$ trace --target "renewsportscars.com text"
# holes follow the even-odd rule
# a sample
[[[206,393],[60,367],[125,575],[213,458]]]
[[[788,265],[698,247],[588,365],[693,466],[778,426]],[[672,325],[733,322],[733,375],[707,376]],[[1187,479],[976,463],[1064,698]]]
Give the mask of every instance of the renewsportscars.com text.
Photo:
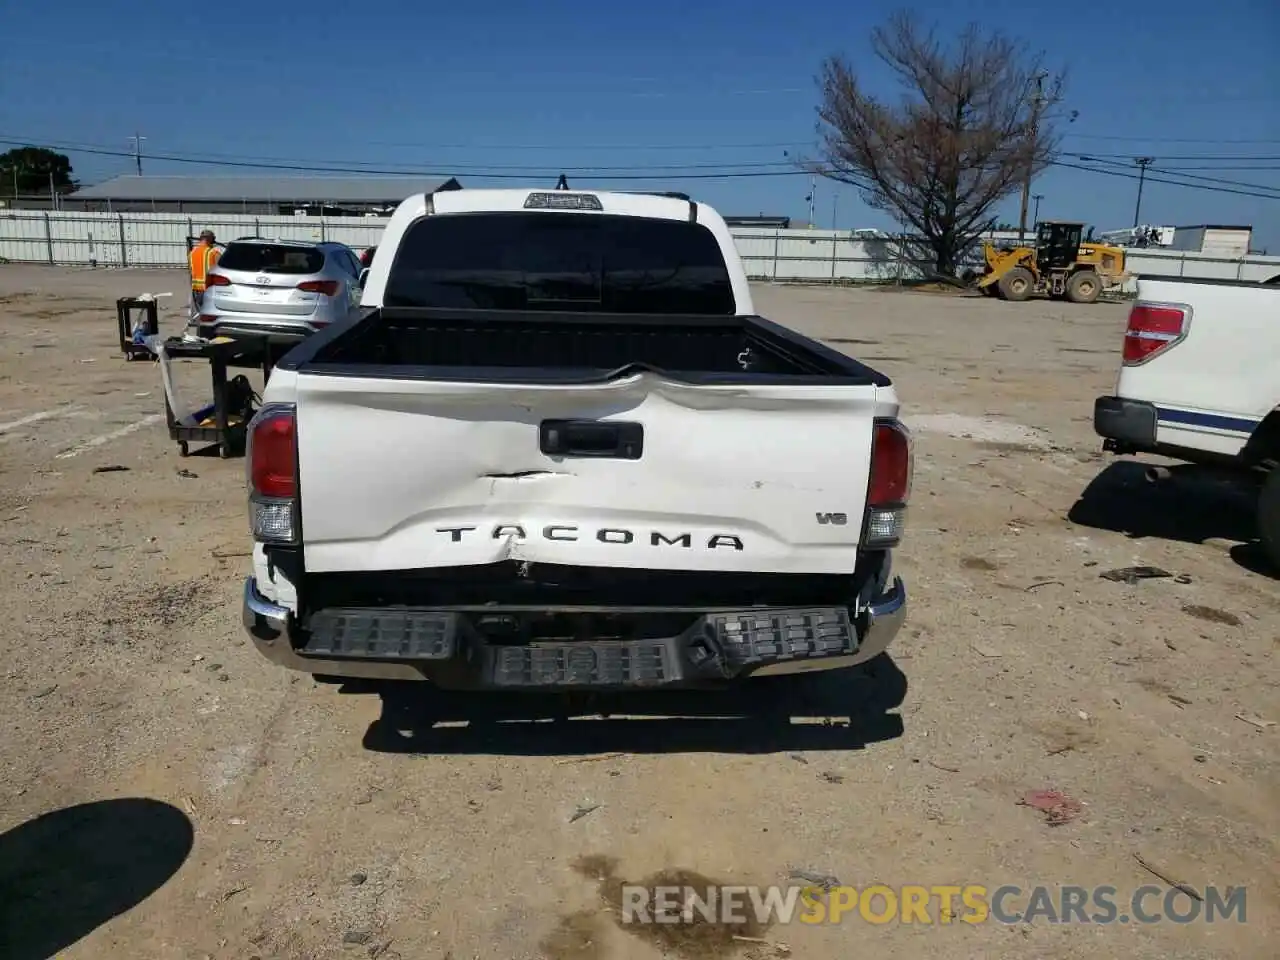
[[[874,924],[1027,923],[1070,924],[1125,924],[1246,922],[1246,891],[1245,887],[1207,888],[1196,898],[1179,888],[1145,885],[1123,894],[1116,886],[1000,886],[968,885],[841,886],[826,890],[817,886],[715,886],[711,887],[626,885],[622,890],[622,923],[680,924],[703,921],[737,925],[753,920],[762,924],[827,924],[856,921]]]

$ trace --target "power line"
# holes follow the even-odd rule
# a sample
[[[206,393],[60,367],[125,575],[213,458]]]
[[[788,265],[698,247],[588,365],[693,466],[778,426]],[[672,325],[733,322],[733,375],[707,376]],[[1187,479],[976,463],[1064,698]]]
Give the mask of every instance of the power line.
[[[420,176],[439,172],[440,166],[485,179],[523,180],[556,174],[567,169],[562,167],[524,168],[525,173],[493,172],[491,168],[461,168],[456,165],[436,165],[436,170],[420,169],[399,169],[227,160],[212,160],[174,155],[151,154],[149,159],[167,162],[255,169],[271,169],[297,172],[400,176]],[[592,175],[594,179],[614,181],[681,179],[719,179],[810,175],[808,171],[795,167],[784,170],[748,170],[734,169],[717,172],[689,173],[678,172],[689,167],[679,167],[668,173],[645,174],[641,173],[593,175],[592,171],[599,168],[577,168],[580,174]],[[131,152],[98,148],[80,147],[78,152],[107,156],[133,157]],[[16,144],[21,142],[0,137],[0,143]],[[633,170],[653,169],[639,166],[624,169]]]
[[[552,169],[568,173],[633,171],[643,169],[648,171],[713,170],[725,168],[742,169],[758,169],[781,168],[792,171],[796,166],[794,161],[777,160],[769,161],[733,161],[668,164],[590,165],[576,166],[552,165],[542,168],[525,164],[520,165],[452,163],[442,161],[430,166],[406,166],[393,172],[408,175],[442,172],[442,167],[464,173],[476,169],[500,171],[527,171],[531,169]],[[152,154],[152,159],[169,159],[175,162],[206,163],[213,165],[232,165],[267,166],[278,164],[302,169],[308,162],[297,158],[213,153],[174,154],[167,158]],[[60,141],[44,141],[45,146],[72,151],[108,155],[115,155],[111,148],[98,145]],[[384,166],[370,161],[334,159],[324,161],[325,168],[353,167],[358,172],[374,172],[365,168]],[[0,139],[0,143],[16,143],[16,140]]]
[[[1226,187],[1172,180],[1151,176],[1145,176],[1146,182],[1159,183],[1210,192],[1225,193],[1265,199],[1280,200],[1280,195],[1263,193]],[[1136,174],[1095,166],[1089,166],[1063,161],[1053,161],[1053,166],[1124,178],[1134,180],[1139,178]]]
[[[1205,138],[1137,137],[1139,136],[1099,135],[1081,134],[1072,132],[1064,134],[1065,139],[1101,140],[1106,141],[1144,143],[1224,144],[1245,145],[1280,144],[1280,138],[1260,139]]]
[[[1247,155],[1202,154],[1190,155],[1173,155],[1161,154],[1161,160],[1188,161],[1220,161],[1261,162],[1280,162],[1280,156],[1274,155],[1265,156]],[[1114,159],[1131,160],[1133,155],[1129,153],[1103,153],[1092,151],[1087,154],[1083,154],[1076,152],[1068,152],[1064,155],[1081,158],[1087,156]]]
[[[281,163],[247,160],[213,160],[173,154],[154,154],[149,157],[155,161],[218,167],[279,170],[297,173],[416,176],[437,172],[443,167],[481,179],[523,181],[556,175],[564,169],[560,167],[526,168],[521,172],[498,171],[486,167],[461,169],[456,164],[437,164],[435,170],[293,163]],[[593,168],[580,168],[575,171],[601,181],[618,182],[668,180],[715,180],[810,176],[809,171],[797,167],[782,170],[762,169],[743,169],[739,166],[719,171],[682,172],[690,167],[673,168],[670,172],[654,173],[641,172],[592,174]],[[1241,184],[1237,181],[1223,180],[1221,186],[1170,179],[1166,177],[1146,176],[1146,181],[1194,189],[1266,199],[1280,199],[1276,194],[1257,191],[1277,189],[1254,184]],[[1053,166],[1137,180],[1137,175],[1096,165],[1087,165],[1058,160]],[[133,152],[82,146],[69,149],[93,155],[135,158]],[[0,143],[18,146],[30,145],[31,140],[0,138]],[[628,169],[635,171],[653,170],[643,164]],[[1189,179],[1192,175],[1175,173],[1171,174]],[[1220,178],[1199,178],[1217,182]]]
[[[735,160],[710,162],[701,161],[677,164],[583,165],[567,167],[557,164],[547,166],[572,171],[605,171],[714,168],[724,167],[745,168],[787,166],[785,161]],[[1160,161],[1211,161],[1201,169],[1210,170],[1245,169],[1270,170],[1271,166],[1253,166],[1253,164],[1280,164],[1280,156],[1198,154],[1194,155],[1162,155]],[[224,159],[250,163],[264,162],[305,165],[311,161],[302,158],[199,151],[179,151],[173,155],[182,157],[183,161],[215,163]],[[483,145],[434,145],[364,141],[367,145],[414,147],[426,149],[515,150],[554,149],[562,151],[586,151],[601,148],[588,145],[515,145],[505,144]],[[638,144],[626,145],[627,149],[675,150],[788,148],[815,145],[788,141],[770,141],[753,143],[682,145],[669,144],[656,146]],[[111,151],[111,147],[94,143],[33,138],[4,137],[0,142],[43,146],[85,152]],[[527,170],[531,165],[493,165],[437,161],[433,169],[417,165],[405,165],[405,172],[436,172],[442,166],[464,170],[472,166],[490,170]],[[1079,159],[1132,161],[1132,153],[1084,153],[1067,151],[1063,155]],[[329,159],[326,166],[382,167],[388,164],[361,160]],[[1212,161],[1228,161],[1223,166]],[[1238,161],[1250,166],[1234,166]]]
[[[1254,183],[1222,178],[1180,172],[1180,168],[1169,168],[1161,166],[1158,172],[1175,175],[1180,178],[1223,184],[1236,187],[1269,191],[1280,191],[1280,186]],[[1128,166],[1117,161],[1103,160],[1084,155],[1078,159],[1105,164],[1109,166]],[[1144,167],[1155,163],[1156,157],[1135,158],[1132,162]]]
[[[527,164],[495,164],[447,163],[442,161],[429,167],[401,167],[406,175],[447,172],[443,168],[465,174],[477,169],[496,171],[527,171],[531,169],[555,170],[563,173],[629,172],[641,169],[648,171],[664,171],[742,169],[796,169],[796,163],[785,161],[725,161],[710,163],[603,165],[574,166],[550,165],[541,168]],[[259,161],[291,165],[305,165],[307,161],[296,158],[272,157],[257,157],[242,155],[192,154],[185,156],[185,161],[218,164],[232,160],[257,166]],[[361,169],[380,165],[370,161],[334,159],[324,161],[326,166],[346,166]]]
[[[1280,171],[1280,164],[1260,165],[1252,165],[1248,164],[1240,165],[1231,164],[1223,165],[1211,165],[1162,167],[1166,170],[1206,170],[1217,171],[1234,170],[1257,171]]]
[[[515,150],[592,151],[621,150],[633,151],[714,150],[737,149],[745,150],[768,149],[815,148],[815,141],[784,141],[674,144],[632,143],[588,144],[560,144],[536,143],[524,144],[472,142],[464,143],[436,143],[424,141],[392,141],[370,140],[361,138],[361,143],[370,146],[420,150]],[[51,145],[102,147],[102,144],[83,144],[79,142],[27,138],[24,142]],[[240,155],[212,153],[201,151],[202,155],[235,157]]]

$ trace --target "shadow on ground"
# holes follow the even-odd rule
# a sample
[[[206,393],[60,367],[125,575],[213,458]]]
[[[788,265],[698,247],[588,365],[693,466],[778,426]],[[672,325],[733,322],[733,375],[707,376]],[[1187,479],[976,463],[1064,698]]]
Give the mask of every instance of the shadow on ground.
[[[1229,552],[1236,563],[1253,572],[1275,577],[1256,543],[1256,500],[1247,488],[1226,478],[1218,479],[1204,469],[1189,465],[1172,466],[1169,478],[1152,483],[1145,480],[1146,465],[1132,461],[1117,461],[1108,466],[1090,483],[1067,514],[1070,521],[1083,526],[1121,533],[1133,539],[1154,538],[1197,544],[1213,538],[1240,542]]]
[[[47,960],[116,916],[141,903],[170,879],[186,860],[193,846],[194,828],[186,815],[173,806],[151,799],[123,798],[88,803],[47,813],[0,834],[0,954],[7,960]]]
[[[902,716],[892,712],[905,701],[907,678],[887,655],[858,668],[783,677],[760,678],[726,690],[577,695],[442,692],[424,683],[366,685],[344,684],[343,693],[376,692],[382,702],[381,716],[371,724],[362,742],[368,750],[387,753],[526,755],[577,755],[607,752],[652,753],[685,752],[759,753],[817,750],[854,750],[903,735]]]

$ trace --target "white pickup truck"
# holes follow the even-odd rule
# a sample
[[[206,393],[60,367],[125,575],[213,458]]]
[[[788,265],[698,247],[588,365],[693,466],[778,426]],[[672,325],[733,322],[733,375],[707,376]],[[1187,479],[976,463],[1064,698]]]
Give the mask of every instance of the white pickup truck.
[[[1234,472],[1240,480],[1258,488],[1257,522],[1259,537],[1270,561],[1280,570],[1280,405],[1280,287],[1249,282],[1152,277],[1140,279],[1124,338],[1123,363],[1115,394],[1095,400],[1094,429],[1105,441],[1104,448],[1119,454],[1152,454]]]
[[[883,653],[903,621],[906,595],[889,559],[902,534],[912,470],[911,442],[890,380],[847,356],[755,315],[746,276],[725,223],[715,211],[681,196],[571,191],[465,190],[409,197],[391,217],[363,290],[363,314],[312,336],[277,364],[249,430],[247,465],[254,558],[243,601],[243,622],[261,653],[284,667],[335,677],[422,679],[453,689],[697,687],[763,674],[854,665]]]

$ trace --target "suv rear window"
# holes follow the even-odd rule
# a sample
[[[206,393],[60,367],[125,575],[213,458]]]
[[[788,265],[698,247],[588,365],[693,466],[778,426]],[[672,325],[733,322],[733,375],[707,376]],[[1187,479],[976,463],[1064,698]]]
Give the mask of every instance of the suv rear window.
[[[727,268],[714,235],[703,225],[682,221],[599,214],[502,212],[427,216],[410,226],[396,251],[383,300],[384,306],[661,314],[734,315],[735,302]]]
[[[323,252],[313,248],[276,244],[231,242],[218,260],[218,267],[229,270],[274,274],[301,275],[315,273],[323,269],[325,258]]]

